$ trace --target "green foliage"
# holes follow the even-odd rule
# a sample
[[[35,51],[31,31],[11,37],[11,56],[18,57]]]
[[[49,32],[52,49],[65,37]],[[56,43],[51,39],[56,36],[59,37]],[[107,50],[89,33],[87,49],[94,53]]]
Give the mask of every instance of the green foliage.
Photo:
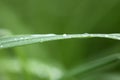
[[[119,63],[120,43],[120,19],[120,1],[118,0],[0,0],[0,80],[120,80],[120,67]],[[78,39],[71,39],[73,38],[80,38]],[[108,37],[110,39],[104,39]],[[84,39],[89,38],[91,39]]]

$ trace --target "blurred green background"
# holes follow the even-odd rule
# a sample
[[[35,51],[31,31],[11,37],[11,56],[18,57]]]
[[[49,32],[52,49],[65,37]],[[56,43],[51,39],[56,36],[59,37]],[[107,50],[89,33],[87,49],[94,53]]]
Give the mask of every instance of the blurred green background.
[[[0,27],[1,31],[0,36],[10,33],[13,35],[20,34],[46,34],[51,33],[62,34],[67,33],[71,34],[86,33],[119,33],[120,31],[120,0],[0,0]],[[65,71],[70,70],[77,66],[87,62],[96,60],[99,57],[103,57],[112,54],[119,53],[120,51],[120,41],[105,39],[95,38],[93,39],[75,39],[55,41],[45,43],[41,43],[24,46],[6,49],[1,49],[0,52],[0,80],[58,80],[63,76]],[[84,75],[84,77],[78,77],[81,75],[67,79],[65,80],[120,80],[120,76],[119,71],[120,73],[120,66],[118,62],[115,66],[111,65],[109,65],[110,68],[106,68],[98,70],[91,72],[88,73],[88,75]],[[6,31],[2,31],[3,29],[7,29]],[[101,68],[105,67],[101,66]]]

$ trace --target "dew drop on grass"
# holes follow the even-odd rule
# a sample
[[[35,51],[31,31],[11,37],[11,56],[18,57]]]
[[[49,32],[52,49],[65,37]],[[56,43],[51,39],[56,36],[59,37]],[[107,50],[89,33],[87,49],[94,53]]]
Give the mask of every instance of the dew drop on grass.
[[[56,34],[43,34],[43,36],[56,36]]]
[[[84,33],[84,35],[88,35],[88,33]]]
[[[63,34],[64,37],[68,36],[66,35],[68,34]]]
[[[45,36],[55,36],[57,34],[48,34]]]
[[[107,35],[105,35],[105,37],[110,37]]]

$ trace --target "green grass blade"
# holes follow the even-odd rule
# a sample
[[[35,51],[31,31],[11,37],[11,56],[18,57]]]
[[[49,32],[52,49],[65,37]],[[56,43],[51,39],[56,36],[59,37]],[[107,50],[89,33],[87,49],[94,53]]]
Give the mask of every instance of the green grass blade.
[[[67,78],[73,77],[80,74],[84,73],[91,70],[96,70],[94,69],[99,68],[107,64],[110,64],[115,63],[115,62],[120,60],[120,54],[112,54],[114,55],[110,55],[100,59],[86,63],[87,64],[80,65],[74,68],[73,69],[66,72],[64,77],[62,77],[66,79]]]
[[[51,34],[40,34],[26,35],[19,35],[7,37],[0,38],[0,48],[5,48],[19,46],[23,45],[36,43],[41,42],[51,41],[56,40],[64,39],[77,38],[91,38],[95,37],[106,38],[120,40],[120,34],[90,34],[84,33],[86,34],[65,34],[61,35]]]

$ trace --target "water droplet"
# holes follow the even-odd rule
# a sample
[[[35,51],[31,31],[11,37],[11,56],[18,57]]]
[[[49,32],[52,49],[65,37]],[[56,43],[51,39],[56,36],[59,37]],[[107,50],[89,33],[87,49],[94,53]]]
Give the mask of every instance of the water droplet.
[[[48,34],[45,36],[55,36],[57,34]]]
[[[56,36],[56,34],[37,34],[39,35],[35,34],[37,35],[31,35],[31,37],[41,37],[52,36]]]
[[[86,35],[89,33],[84,33]]]
[[[63,34],[64,37],[68,36],[66,35],[68,34]]]
[[[107,35],[105,35],[105,37],[110,37]]]

